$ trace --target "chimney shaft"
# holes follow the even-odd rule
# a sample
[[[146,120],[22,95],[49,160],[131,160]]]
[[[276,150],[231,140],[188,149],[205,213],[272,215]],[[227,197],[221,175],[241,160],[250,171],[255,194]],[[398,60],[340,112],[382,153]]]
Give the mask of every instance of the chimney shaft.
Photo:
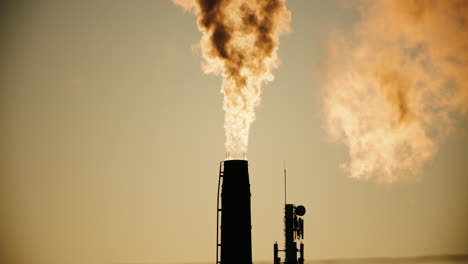
[[[224,167],[221,200],[221,264],[252,264],[251,226],[251,198],[248,167],[248,162],[245,160],[228,160],[224,162]]]

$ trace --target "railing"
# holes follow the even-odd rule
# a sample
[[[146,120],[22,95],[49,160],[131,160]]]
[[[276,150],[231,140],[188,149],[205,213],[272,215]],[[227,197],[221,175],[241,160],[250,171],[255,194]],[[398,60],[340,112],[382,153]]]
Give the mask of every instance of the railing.
[[[217,220],[216,243],[216,264],[221,263],[221,261],[219,259],[219,250],[221,246],[219,234],[220,226],[220,213],[222,213],[222,210],[220,202],[220,190],[223,178],[224,173],[223,169],[223,162],[220,162],[219,173],[218,185],[217,200]]]

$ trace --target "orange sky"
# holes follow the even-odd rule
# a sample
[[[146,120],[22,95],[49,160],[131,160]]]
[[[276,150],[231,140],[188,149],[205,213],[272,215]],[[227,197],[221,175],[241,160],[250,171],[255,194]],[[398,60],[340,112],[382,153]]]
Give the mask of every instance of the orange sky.
[[[215,210],[219,162],[225,157],[221,78],[203,74],[196,16],[167,1],[112,1],[90,2],[45,1],[27,4],[11,1],[0,5],[1,54],[0,71],[0,255],[8,263],[160,263],[202,261],[214,261],[216,225]],[[422,164],[413,181],[378,184],[376,175],[367,180],[349,179],[350,173],[339,166],[352,161],[345,141],[334,141],[327,132],[323,90],[327,81],[330,40],[338,37],[352,43],[360,14],[353,5],[337,1],[289,1],[285,4],[291,12],[291,34],[282,36],[278,54],[281,65],[273,71],[276,79],[265,86],[250,134],[248,151],[252,198],[252,236],[254,261],[271,259],[273,242],[283,242],[283,161],[286,160],[288,172],[288,201],[306,206],[305,239],[306,259],[384,256],[390,257],[441,254],[468,254],[468,184],[466,154],[468,145],[466,116],[450,114],[451,129],[443,139],[437,139],[437,152]]]

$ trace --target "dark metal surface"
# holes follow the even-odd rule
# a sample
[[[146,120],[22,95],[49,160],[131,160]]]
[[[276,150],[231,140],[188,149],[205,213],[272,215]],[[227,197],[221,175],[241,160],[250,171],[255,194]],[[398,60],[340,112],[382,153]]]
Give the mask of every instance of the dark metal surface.
[[[221,249],[221,264],[252,264],[251,222],[251,198],[248,167],[248,162],[245,160],[229,160],[223,162],[221,203],[221,241],[220,245]]]

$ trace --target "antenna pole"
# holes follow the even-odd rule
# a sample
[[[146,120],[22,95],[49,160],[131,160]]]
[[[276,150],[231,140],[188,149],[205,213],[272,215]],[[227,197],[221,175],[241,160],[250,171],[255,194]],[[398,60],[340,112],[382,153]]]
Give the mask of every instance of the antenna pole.
[[[284,162],[284,178],[285,194],[285,206],[287,203],[287,198],[286,200],[287,195],[287,191],[286,184],[287,184],[286,179],[286,173],[285,160]]]

